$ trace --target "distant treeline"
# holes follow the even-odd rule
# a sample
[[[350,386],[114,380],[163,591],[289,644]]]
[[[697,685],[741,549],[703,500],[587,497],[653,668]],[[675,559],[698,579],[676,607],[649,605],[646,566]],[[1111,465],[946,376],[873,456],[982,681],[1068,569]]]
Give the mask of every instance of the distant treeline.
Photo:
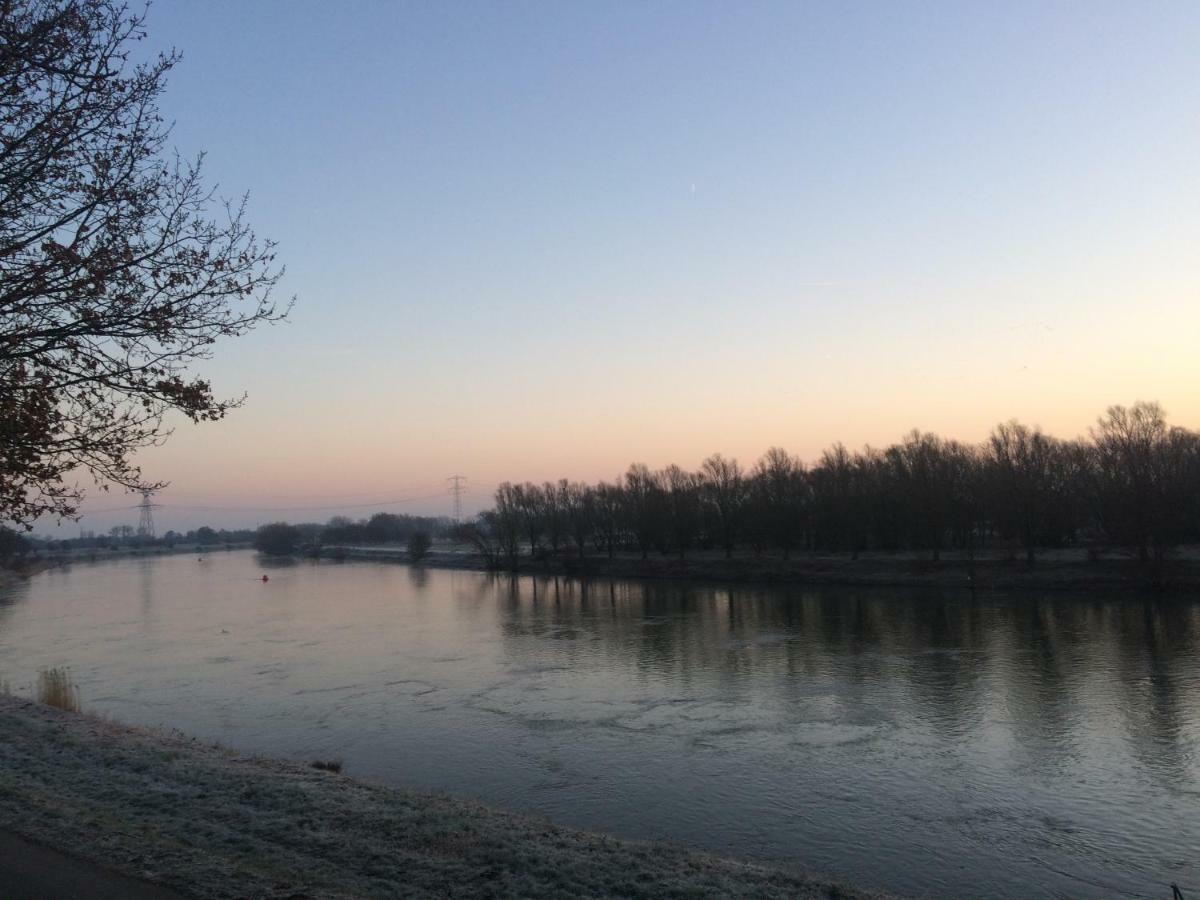
[[[206,547],[247,543],[253,540],[256,533],[255,529],[218,530],[205,526],[185,532],[169,530],[160,536],[152,537],[138,533],[131,525],[118,525],[103,533],[87,532],[76,538],[52,538],[21,535],[0,525],[0,563],[11,558],[19,558],[32,553],[106,549],[167,547],[172,549],[178,545],[192,545]]]
[[[287,555],[302,547],[318,550],[324,545],[373,544],[405,544],[411,554],[416,547],[421,547],[420,555],[424,555],[432,538],[449,536],[452,523],[448,518],[440,518],[394,514],[380,512],[364,520],[355,521],[343,516],[332,517],[326,524],[304,523],[294,525],[284,522],[271,523],[260,527],[254,537],[254,546],[262,552],[273,555]]]
[[[1138,403],[1130,408],[1111,406],[1085,439],[1061,440],[1014,421],[997,426],[981,446],[914,431],[887,448],[850,451],[836,443],[810,466],[781,448],[772,448],[749,470],[718,453],[704,460],[697,472],[674,465],[655,471],[636,463],[613,483],[502,484],[495,493],[495,507],[458,531],[495,564],[515,566],[520,556],[629,552],[685,555],[695,548],[747,549],[789,555],[796,551],[857,554],[861,551],[919,551],[937,560],[944,549],[1022,548],[1031,563],[1039,548],[1106,545],[1130,548],[1143,560],[1160,559],[1175,545],[1200,542],[1200,433],[1168,425],[1158,404]]]
[[[105,534],[86,533],[81,537],[58,539],[27,537],[0,525],[0,566],[38,553],[88,549],[107,549],[194,546],[198,549],[228,545],[253,543],[268,552],[289,553],[302,546],[319,548],[322,544],[406,544],[411,551],[414,546],[427,546],[428,539],[449,536],[453,524],[449,518],[402,515],[380,512],[367,519],[355,521],[343,516],[332,517],[327,523],[303,523],[295,525],[275,523],[257,528],[226,530],[204,526],[185,532],[170,530],[157,538],[138,534],[134,527],[127,525],[114,526]],[[424,537],[414,545],[413,538],[419,535]]]
[[[387,513],[380,512],[373,515],[368,519],[356,521],[340,516],[332,518],[324,525],[307,524],[298,526],[305,541],[309,543],[349,544],[356,543],[374,544],[405,543],[414,533],[423,533],[436,537],[447,536],[451,524],[450,519]]]

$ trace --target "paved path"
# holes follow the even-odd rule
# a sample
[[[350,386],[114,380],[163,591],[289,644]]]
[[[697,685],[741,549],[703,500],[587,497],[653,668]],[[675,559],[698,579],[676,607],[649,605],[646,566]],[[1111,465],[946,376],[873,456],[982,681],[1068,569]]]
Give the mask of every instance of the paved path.
[[[10,832],[0,831],[0,897],[4,900],[123,900],[183,900],[182,896],[165,888],[121,875],[91,863],[28,841]]]

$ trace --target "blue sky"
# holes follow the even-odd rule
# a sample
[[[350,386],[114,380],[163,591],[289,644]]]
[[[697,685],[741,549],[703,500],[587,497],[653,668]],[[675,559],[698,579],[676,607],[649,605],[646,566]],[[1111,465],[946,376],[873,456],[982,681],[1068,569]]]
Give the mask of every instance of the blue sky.
[[[222,347],[205,371],[227,392],[249,391],[248,406],[218,426],[182,427],[167,446],[144,455],[148,474],[174,481],[164,500],[264,506],[421,492],[458,470],[485,488],[503,479],[610,478],[633,460],[693,466],[716,449],[749,461],[774,443],[810,458],[831,441],[886,443],[914,425],[976,441],[997,421],[1015,416],[1066,436],[1080,433],[1107,404],[1159,398],[1178,423],[1200,426],[1197,290],[1200,285],[1200,3],[439,3],[159,2],[148,13],[149,48],[174,46],[184,53],[162,104],[181,152],[207,151],[208,172],[230,194],[249,189],[255,228],[280,242],[286,293],[299,295],[292,321]],[[411,506],[441,512],[441,499]]]

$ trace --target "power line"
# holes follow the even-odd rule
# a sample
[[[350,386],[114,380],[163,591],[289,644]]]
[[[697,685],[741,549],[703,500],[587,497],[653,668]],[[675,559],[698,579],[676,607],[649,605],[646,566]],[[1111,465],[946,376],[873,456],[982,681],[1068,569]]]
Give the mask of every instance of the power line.
[[[245,506],[229,506],[161,503],[151,504],[155,508],[166,508],[174,510],[212,511],[225,512],[277,512],[306,511],[310,512],[358,509],[389,506],[434,499],[445,496],[444,490],[422,495],[400,497],[366,503],[318,505],[313,506],[303,505],[251,507]],[[145,501],[139,504],[119,507],[113,507],[96,510],[83,510],[82,517],[143,508]]]
[[[84,510],[79,513],[82,518],[90,515],[96,515],[122,511],[133,510],[141,508],[139,504],[116,507],[111,507],[93,510]]]
[[[422,495],[402,497],[366,503],[348,504],[336,504],[312,506],[303,505],[265,507],[239,507],[177,504],[170,504],[170,508],[207,511],[249,512],[329,511],[383,507],[433,499],[444,496],[444,492],[439,492]]]

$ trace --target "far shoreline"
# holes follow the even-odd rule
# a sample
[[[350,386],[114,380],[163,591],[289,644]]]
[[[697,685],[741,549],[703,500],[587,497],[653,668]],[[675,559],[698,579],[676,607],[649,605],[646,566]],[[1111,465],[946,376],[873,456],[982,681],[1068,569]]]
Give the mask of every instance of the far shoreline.
[[[435,551],[414,562],[401,547],[328,546],[297,551],[292,557],[324,560],[390,562],[435,568],[491,572],[495,574],[716,583],[720,584],[924,588],[986,592],[1086,592],[1090,591],[1143,592],[1200,599],[1200,551],[1188,547],[1177,557],[1149,564],[1116,555],[1095,559],[1051,551],[1033,563],[997,555],[969,558],[964,554],[947,554],[938,562],[911,554],[865,554],[854,560],[847,556],[794,556],[790,559],[774,556],[736,555],[729,559],[718,553],[702,553],[683,558],[652,555],[645,558],[633,555],[521,557],[515,567],[490,568],[478,553]]]
[[[685,558],[655,554],[643,558],[636,554],[521,557],[515,566],[490,566],[478,552],[435,549],[419,560],[411,560],[405,547],[396,545],[301,547],[287,555],[260,554],[264,562],[291,560],[391,563],[436,569],[483,572],[498,575],[656,581],[721,585],[921,589],[1006,594],[1105,592],[1162,596],[1178,599],[1200,599],[1200,547],[1184,547],[1168,559],[1149,563],[1115,552],[1094,558],[1079,550],[1049,551],[1032,563],[1003,554],[980,555],[972,559],[959,552],[945,553],[940,561],[912,553],[864,553],[859,557],[797,554],[789,559],[769,555],[737,554],[728,559],[721,552],[698,552]],[[253,549],[249,543],[234,544],[85,550],[30,557],[9,568],[0,567],[0,588],[23,582],[39,572],[80,563],[186,555],[217,556],[229,552]]]
[[[137,559],[184,555],[206,555],[252,549],[250,542],[239,542],[208,545],[155,545],[108,548],[87,548],[30,555],[0,565],[0,588],[26,580],[41,572],[78,563],[88,563],[127,559]]]

